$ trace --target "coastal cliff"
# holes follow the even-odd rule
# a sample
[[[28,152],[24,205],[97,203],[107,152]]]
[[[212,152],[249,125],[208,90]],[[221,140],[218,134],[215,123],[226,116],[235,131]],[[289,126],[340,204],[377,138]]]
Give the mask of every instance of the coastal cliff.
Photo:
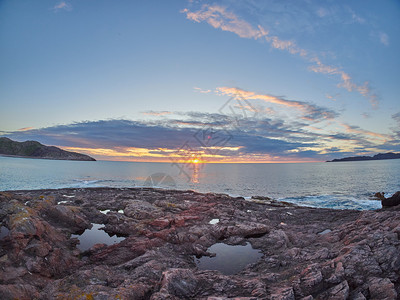
[[[46,146],[36,141],[32,141],[18,142],[5,137],[0,137],[0,155],[12,156],[16,157],[37,158],[59,160],[66,160],[89,161],[95,161],[95,159],[87,155],[63,150],[54,146]]]
[[[202,299],[293,299],[396,299],[400,292],[400,206],[374,211],[362,211],[319,209],[293,206],[264,197],[257,197],[251,201],[222,194],[203,194],[190,191],[161,190],[148,188],[121,189],[94,188],[0,192],[0,221],[2,225],[0,239],[0,299]],[[210,246],[222,244],[226,247],[249,245],[261,253],[256,260],[232,274],[226,274],[223,270],[200,268],[196,261],[200,258],[226,256],[225,265],[238,265],[241,261],[229,258],[229,253],[212,253]],[[88,241],[80,239],[99,223],[110,236],[117,235],[123,239],[112,245],[94,239],[87,249],[79,249],[80,242]]]

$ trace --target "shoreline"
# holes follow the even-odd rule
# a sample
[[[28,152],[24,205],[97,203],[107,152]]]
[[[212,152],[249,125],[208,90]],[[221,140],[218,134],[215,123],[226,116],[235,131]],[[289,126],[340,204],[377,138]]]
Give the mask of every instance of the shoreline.
[[[288,197],[272,198],[268,196],[250,195],[243,195],[226,193],[214,192],[204,192],[196,190],[184,189],[177,189],[176,187],[154,186],[139,186],[121,187],[99,186],[90,186],[68,187],[62,187],[48,188],[27,189],[15,190],[0,190],[0,192],[27,192],[31,191],[48,190],[48,191],[55,190],[53,191],[68,189],[114,189],[118,190],[133,189],[155,189],[171,191],[183,192],[187,191],[192,192],[206,194],[219,194],[227,196],[235,199],[242,198],[247,201],[260,202],[264,201],[266,205],[271,201],[281,203],[289,203],[294,206],[301,207],[321,209],[347,210],[360,211],[373,211],[377,210],[382,209],[382,206],[374,208],[366,208],[368,207],[360,208],[344,208],[332,206],[333,207],[322,207],[315,204],[309,204],[309,205],[297,202],[296,201],[294,197]],[[351,196],[350,197],[356,199],[353,201],[362,203],[367,202],[372,202],[381,203],[381,200],[377,198],[372,198],[375,196],[369,196],[369,198],[363,199],[357,199]],[[320,197],[331,196],[333,195],[322,194],[324,195],[315,195],[303,196],[300,198],[316,197]],[[337,197],[339,195],[334,195]]]
[[[135,299],[216,299],[212,297],[251,297],[259,299],[332,299],[396,298],[400,293],[400,206],[372,211],[338,210],[295,206],[277,202],[261,203],[214,193],[203,194],[191,191],[167,190],[148,188],[71,188],[65,189],[8,191],[0,192],[0,213],[3,235],[0,241],[0,297],[4,299],[36,297],[42,299],[85,297]],[[234,274],[226,275],[220,270],[199,269],[195,258],[210,257],[209,248],[218,243],[233,246],[249,245],[263,256]],[[95,243],[84,252],[78,250],[79,236],[91,228],[92,224],[100,224],[109,235],[123,237],[121,242],[114,244]]]

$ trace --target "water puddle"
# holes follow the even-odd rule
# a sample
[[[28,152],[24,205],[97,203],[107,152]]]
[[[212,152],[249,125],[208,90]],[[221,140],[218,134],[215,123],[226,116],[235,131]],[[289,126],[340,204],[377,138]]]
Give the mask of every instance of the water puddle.
[[[112,245],[120,242],[124,240],[124,237],[117,237],[116,235],[110,236],[104,231],[99,229],[105,226],[102,224],[97,224],[93,223],[92,229],[86,229],[83,234],[79,235],[72,235],[73,238],[78,238],[80,242],[77,246],[78,249],[82,251],[86,251],[96,244],[103,244]]]
[[[5,237],[9,234],[9,229],[4,226],[1,226],[0,233],[0,239],[4,238]]]
[[[245,268],[247,264],[253,263],[259,260],[262,256],[262,252],[259,250],[253,249],[250,243],[248,243],[244,246],[238,245],[233,246],[222,243],[216,243],[206,250],[211,253],[215,253],[217,255],[214,257],[210,257],[204,256],[199,259],[196,259],[196,264],[199,269],[204,270],[216,270],[226,275],[236,274]]]

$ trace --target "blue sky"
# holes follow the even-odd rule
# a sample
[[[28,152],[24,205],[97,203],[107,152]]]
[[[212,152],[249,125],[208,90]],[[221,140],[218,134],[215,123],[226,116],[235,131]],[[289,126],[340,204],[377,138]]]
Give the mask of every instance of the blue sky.
[[[400,151],[400,108],[398,95],[400,91],[400,2],[394,1],[188,1],[10,1],[0,1],[0,134],[20,141],[34,139],[43,143],[90,154],[99,159],[149,161],[167,161],[172,158],[183,159],[189,150],[204,161],[241,162],[320,161],[336,157],[394,151]],[[182,145],[189,145],[185,152]]]

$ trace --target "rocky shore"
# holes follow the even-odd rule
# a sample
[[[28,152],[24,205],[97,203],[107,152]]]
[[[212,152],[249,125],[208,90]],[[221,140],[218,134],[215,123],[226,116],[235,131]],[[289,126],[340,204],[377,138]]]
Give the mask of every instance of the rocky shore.
[[[250,201],[221,194],[202,194],[189,191],[176,191],[145,188],[125,189],[93,188],[0,192],[0,220],[2,225],[0,238],[0,299],[231,299],[358,299],[398,299],[400,292],[400,207],[396,206],[376,211],[361,211],[318,209],[299,207],[259,197]],[[207,249],[218,243],[233,245],[250,245],[261,253],[259,258],[234,274],[227,275],[220,271],[199,268],[196,262],[197,258],[214,256]],[[118,243],[110,245],[95,242],[88,250],[78,250],[80,234],[91,228],[93,224],[104,224],[105,233],[125,238]],[[228,263],[235,265],[240,262],[228,259]]]

